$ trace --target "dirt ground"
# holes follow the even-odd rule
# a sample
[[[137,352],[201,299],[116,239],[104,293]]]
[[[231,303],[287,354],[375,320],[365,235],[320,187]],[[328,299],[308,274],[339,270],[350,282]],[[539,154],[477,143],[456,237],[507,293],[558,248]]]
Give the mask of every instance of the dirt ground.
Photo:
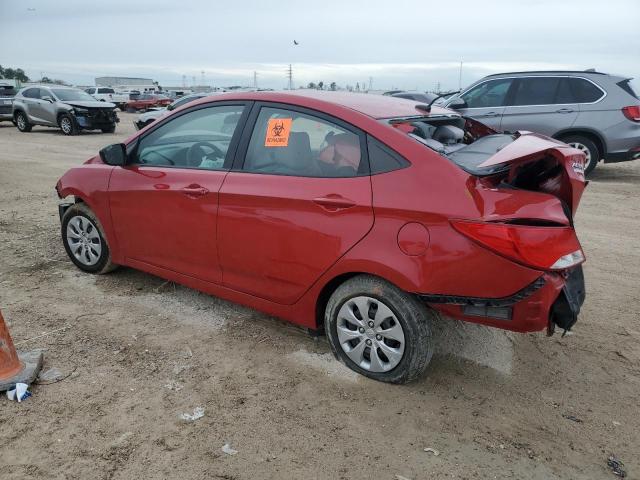
[[[130,269],[121,269],[104,277],[82,274],[66,257],[60,239],[55,182],[65,170],[86,160],[102,147],[132,134],[134,114],[124,114],[115,134],[86,133],[68,138],[54,130],[36,127],[31,134],[20,133],[9,123],[0,123],[0,305],[19,349],[43,349],[46,369],[56,368],[68,377],[56,383],[33,385],[33,397],[18,405],[0,397],[0,476],[3,480],[33,478],[54,479],[351,479],[616,479],[606,464],[609,453],[625,462],[629,478],[640,478],[640,241],[640,162],[598,166],[575,219],[588,261],[585,266],[588,296],[573,336],[512,335],[446,320],[437,326],[438,351],[426,375],[409,386],[386,385],[357,376],[333,359],[326,342],[273,318]],[[204,408],[204,416],[192,422],[179,417]],[[234,456],[221,451],[225,443],[238,452]],[[423,449],[436,448],[439,456]]]

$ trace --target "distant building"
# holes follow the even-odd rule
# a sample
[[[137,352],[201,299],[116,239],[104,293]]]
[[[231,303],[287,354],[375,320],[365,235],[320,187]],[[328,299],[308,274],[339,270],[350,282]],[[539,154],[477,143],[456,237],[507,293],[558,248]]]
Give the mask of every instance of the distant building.
[[[139,89],[152,88],[156,87],[152,79],[131,77],[95,77],[95,86],[126,88],[134,88]]]

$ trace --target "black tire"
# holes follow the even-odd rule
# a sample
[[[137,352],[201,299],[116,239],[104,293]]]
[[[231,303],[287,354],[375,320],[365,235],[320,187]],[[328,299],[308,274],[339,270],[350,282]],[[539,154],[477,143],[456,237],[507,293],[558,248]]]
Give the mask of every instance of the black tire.
[[[60,115],[58,119],[58,124],[63,134],[69,136],[78,134],[80,130],[75,119],[70,115],[65,113]]]
[[[61,235],[64,247],[67,254],[71,260],[79,269],[89,273],[102,274],[112,271],[118,267],[111,262],[111,253],[105,237],[103,229],[98,219],[88,206],[83,203],[76,203],[67,209],[61,221]],[[67,231],[69,227],[69,223],[77,217],[81,217],[88,220],[95,229],[99,237],[101,250],[95,263],[89,264],[78,259],[68,238]],[[86,255],[85,258],[90,258]],[[90,232],[92,230],[86,229]]]
[[[30,124],[27,117],[25,113],[21,111],[17,111],[14,117],[14,122],[19,131],[24,132],[31,132],[33,125]]]
[[[596,167],[600,159],[600,152],[595,143],[587,137],[580,135],[569,135],[561,138],[562,141],[584,151],[589,153],[589,160],[585,167],[585,176],[589,175]]]
[[[107,127],[102,127],[101,130],[104,133],[114,133],[116,129],[116,125],[114,124]]]
[[[429,308],[415,297],[383,279],[367,275],[359,275],[348,280],[337,288],[330,298],[325,311],[324,327],[332,350],[335,356],[353,370],[365,376],[379,381],[400,384],[409,382],[419,377],[425,370],[431,359],[433,352],[433,344],[431,330],[431,322],[438,317],[438,313]],[[378,300],[391,310],[400,324],[404,334],[404,351],[400,360],[392,369],[382,372],[373,372],[355,363],[347,354],[340,343],[337,330],[340,309],[351,300],[363,296]],[[371,308],[366,315],[371,319]]]

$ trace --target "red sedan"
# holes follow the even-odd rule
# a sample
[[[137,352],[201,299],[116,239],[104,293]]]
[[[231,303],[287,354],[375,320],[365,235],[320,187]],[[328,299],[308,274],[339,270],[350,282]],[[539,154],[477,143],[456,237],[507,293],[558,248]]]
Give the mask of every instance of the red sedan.
[[[149,94],[142,94],[133,99],[129,101],[125,104],[125,110],[130,111],[145,110],[149,108],[156,107],[164,107],[172,103],[171,99],[163,95]]]
[[[373,95],[330,92],[239,92],[210,97],[185,106],[136,133],[123,144],[112,145],[63,176],[56,186],[60,198],[74,197],[60,206],[63,244],[72,262],[86,272],[105,273],[122,264],[267,312],[313,330],[325,331],[335,355],[352,369],[377,380],[399,383],[414,379],[426,368],[434,349],[430,324],[440,315],[519,332],[569,330],[575,322],[585,295],[581,264],[585,258],[572,223],[584,188],[584,154],[560,142],[528,132],[500,133],[452,111],[408,100]]]

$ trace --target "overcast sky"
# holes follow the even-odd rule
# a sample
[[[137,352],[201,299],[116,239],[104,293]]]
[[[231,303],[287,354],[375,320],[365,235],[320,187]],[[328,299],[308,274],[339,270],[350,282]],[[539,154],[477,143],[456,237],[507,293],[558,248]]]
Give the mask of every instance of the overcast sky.
[[[596,69],[640,78],[640,0],[549,0],[365,1],[242,0],[236,1],[178,0],[112,0],[106,1],[68,0],[0,0],[0,64],[6,67],[22,67],[32,79],[44,75],[83,85],[93,85],[95,76],[112,75],[152,77],[163,85],[182,85],[184,74],[189,84],[202,82],[211,85],[252,85],[254,71],[258,72],[258,86],[276,88],[286,87],[286,67],[292,63],[295,86],[320,81],[354,85],[372,82],[374,90],[393,88],[432,90],[439,81],[443,90],[458,88],[459,61],[463,61],[462,80],[463,86],[487,74],[507,71],[537,69]]]

